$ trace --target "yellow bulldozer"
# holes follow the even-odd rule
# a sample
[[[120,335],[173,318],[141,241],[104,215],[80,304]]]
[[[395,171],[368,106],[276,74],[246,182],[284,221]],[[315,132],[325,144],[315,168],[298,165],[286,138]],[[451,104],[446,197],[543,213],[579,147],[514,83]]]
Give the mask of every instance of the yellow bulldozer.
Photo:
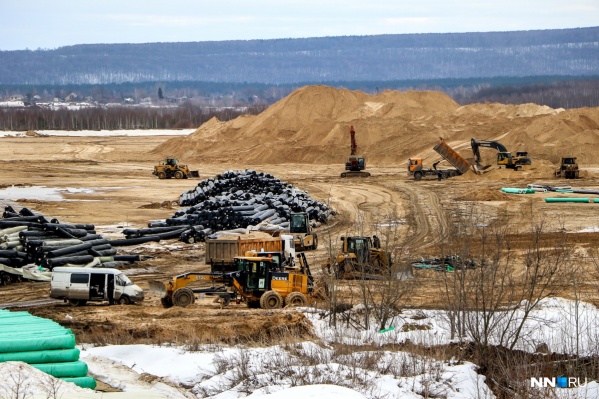
[[[234,258],[235,271],[226,273],[194,272],[185,273],[174,277],[170,282],[150,281],[150,293],[160,297],[163,307],[179,306],[185,307],[195,302],[195,294],[213,295],[226,307],[233,299],[237,303],[245,302],[251,308],[276,309],[284,307],[307,306],[309,298],[315,296],[314,281],[304,254],[298,254],[299,265],[291,267],[286,267],[273,257],[259,254],[255,256],[242,256]],[[188,287],[192,282],[199,282],[210,283],[210,287]]]
[[[177,158],[168,158],[163,161],[160,161],[159,164],[154,166],[153,176],[154,175],[161,179],[169,179],[174,177],[176,179],[186,179],[190,177],[200,177],[199,172],[194,170],[190,170],[188,166],[183,164],[179,164]]]
[[[349,236],[342,236],[340,239],[342,243],[341,253],[339,253],[332,264],[329,258],[325,265],[325,271],[330,274],[334,274],[341,279],[365,279],[380,280],[386,278],[392,265],[391,254],[385,251],[380,248],[379,239],[373,236],[375,243],[371,237]]]

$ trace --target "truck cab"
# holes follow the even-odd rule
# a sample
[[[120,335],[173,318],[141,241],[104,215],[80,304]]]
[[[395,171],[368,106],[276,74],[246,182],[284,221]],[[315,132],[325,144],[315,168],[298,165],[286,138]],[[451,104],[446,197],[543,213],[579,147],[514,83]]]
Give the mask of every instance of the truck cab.
[[[63,267],[55,267],[52,272],[50,298],[62,299],[74,306],[84,305],[89,301],[96,301],[101,302],[106,301],[110,304],[116,303],[123,304],[128,304],[144,300],[144,294],[142,289],[138,286],[134,284],[119,269],[103,268]]]

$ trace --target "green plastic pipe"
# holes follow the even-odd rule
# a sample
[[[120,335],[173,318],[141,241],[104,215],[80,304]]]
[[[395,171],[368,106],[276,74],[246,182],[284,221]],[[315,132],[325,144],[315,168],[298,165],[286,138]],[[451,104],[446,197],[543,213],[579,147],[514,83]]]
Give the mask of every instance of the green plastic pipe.
[[[95,389],[97,384],[95,379],[91,377],[64,377],[60,379],[66,382],[70,382],[82,388]]]
[[[588,197],[584,197],[582,198],[545,198],[545,202],[549,203],[564,202],[587,203],[592,202],[596,202],[598,201],[593,201],[589,198]]]
[[[502,188],[501,191],[505,193],[516,194],[534,194],[537,192],[533,189],[527,188]]]

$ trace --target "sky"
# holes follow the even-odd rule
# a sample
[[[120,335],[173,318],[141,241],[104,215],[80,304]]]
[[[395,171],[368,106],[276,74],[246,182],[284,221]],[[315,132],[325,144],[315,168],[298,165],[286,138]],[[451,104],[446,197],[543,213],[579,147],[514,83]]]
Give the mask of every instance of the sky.
[[[482,32],[590,27],[599,25],[599,1],[595,0],[386,0],[304,0],[300,1],[262,0],[222,0],[218,1],[182,0],[107,0],[85,1],[59,0],[32,0],[26,1],[0,0],[0,13],[3,17],[0,26],[0,50],[51,49],[76,44],[178,42],[292,38],[414,33]]]

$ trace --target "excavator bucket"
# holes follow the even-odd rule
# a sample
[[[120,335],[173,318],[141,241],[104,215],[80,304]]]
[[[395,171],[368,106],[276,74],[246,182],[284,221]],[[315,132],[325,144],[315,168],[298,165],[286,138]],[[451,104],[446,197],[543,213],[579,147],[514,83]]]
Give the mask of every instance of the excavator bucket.
[[[159,297],[160,298],[165,298],[167,295],[167,290],[165,285],[162,281],[152,280],[154,281],[149,281],[149,291],[150,295]]]

